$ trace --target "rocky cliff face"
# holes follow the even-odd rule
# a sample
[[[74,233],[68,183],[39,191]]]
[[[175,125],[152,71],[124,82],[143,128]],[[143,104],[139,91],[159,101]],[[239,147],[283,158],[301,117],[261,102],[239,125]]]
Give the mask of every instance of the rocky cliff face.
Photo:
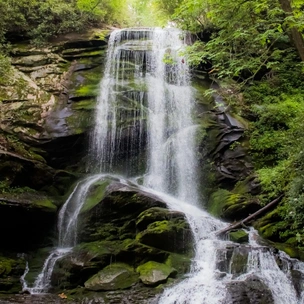
[[[99,81],[101,77],[103,58],[107,41],[103,38],[88,34],[80,37],[63,37],[47,48],[41,49],[32,48],[28,45],[14,45],[11,52],[14,71],[9,84],[0,88],[1,111],[0,140],[1,165],[0,170],[2,183],[15,187],[22,187],[27,186],[39,190],[53,186],[61,195],[67,189],[60,189],[60,170],[65,170],[76,163],[83,157],[86,147],[84,138],[90,127],[93,109]],[[12,169],[9,175],[7,168],[9,167]],[[37,180],[32,180],[35,174]]]
[[[0,86],[0,190],[1,220],[0,228],[2,232],[1,243],[1,265],[6,269],[0,273],[1,280],[7,282],[0,292],[13,292],[21,290],[19,279],[25,266],[24,261],[20,263],[19,253],[35,250],[43,245],[51,245],[57,216],[57,209],[63,202],[62,196],[67,192],[70,186],[84,170],[87,136],[90,129],[91,121],[98,85],[101,75],[104,54],[107,43],[105,36],[107,32],[99,31],[76,36],[73,35],[62,37],[46,48],[36,49],[25,43],[12,46],[11,55],[14,68],[12,73],[8,74],[7,84]]]

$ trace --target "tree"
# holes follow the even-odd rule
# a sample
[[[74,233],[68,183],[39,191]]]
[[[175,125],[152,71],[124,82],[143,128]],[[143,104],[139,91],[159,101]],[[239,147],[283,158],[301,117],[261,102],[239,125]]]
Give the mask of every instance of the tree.
[[[288,23],[290,24],[289,29],[290,27],[290,40],[294,42],[293,43],[297,50],[302,61],[304,61],[304,42],[303,37],[297,26],[297,21],[295,20],[292,6],[290,0],[279,0],[280,4],[286,15],[287,25]]]

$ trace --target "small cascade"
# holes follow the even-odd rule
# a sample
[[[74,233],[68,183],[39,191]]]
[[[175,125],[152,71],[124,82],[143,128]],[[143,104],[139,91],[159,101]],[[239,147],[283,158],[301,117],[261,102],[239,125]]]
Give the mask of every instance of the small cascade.
[[[247,268],[247,273],[253,273],[257,276],[268,286],[272,293],[275,304],[285,304],[283,303],[295,304],[299,303],[300,300],[294,287],[292,283],[290,270],[293,264],[290,258],[282,252],[275,256],[269,249],[265,247],[261,247],[255,240],[252,236],[258,234],[252,229],[250,234],[250,240],[251,250],[248,257]],[[281,263],[281,269],[278,263]]]
[[[23,291],[27,291],[33,294],[46,293],[51,286],[51,278],[56,262],[60,259],[68,254],[77,243],[77,219],[85,200],[87,193],[89,190],[91,185],[103,177],[103,175],[93,175],[77,183],[77,184],[61,209],[58,221],[58,232],[59,236],[58,241],[58,246],[51,251],[44,263],[42,270],[36,279],[32,287],[29,287],[26,281],[26,276],[29,271],[28,263],[27,268],[21,280],[23,287]]]

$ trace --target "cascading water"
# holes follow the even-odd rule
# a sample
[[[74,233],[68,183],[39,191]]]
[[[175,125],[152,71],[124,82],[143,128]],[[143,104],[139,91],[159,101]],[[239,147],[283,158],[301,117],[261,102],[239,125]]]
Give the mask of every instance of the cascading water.
[[[22,280],[23,284],[23,290],[28,291],[32,294],[47,292],[51,285],[51,277],[56,261],[68,254],[76,244],[77,240],[77,218],[85,201],[86,194],[89,190],[91,185],[102,177],[102,175],[93,175],[77,183],[77,184],[61,209],[58,218],[58,232],[59,236],[58,241],[58,246],[53,250],[51,252],[45,261],[41,273],[37,277],[32,287],[29,287],[25,279],[25,277],[29,270],[28,266]]]
[[[256,243],[253,237],[254,231],[250,231],[250,241],[248,245],[241,245],[217,238],[215,232],[227,225],[199,209],[198,176],[195,142],[196,127],[191,119],[194,105],[193,90],[190,85],[189,68],[180,53],[185,44],[182,38],[183,33],[175,29],[153,29],[143,28],[114,31],[110,37],[107,57],[96,110],[95,127],[91,137],[88,171],[96,173],[80,181],[60,211],[58,223],[59,236],[58,247],[54,249],[46,260],[41,273],[32,287],[28,287],[25,280],[26,274],[23,276],[24,288],[32,293],[46,292],[49,288],[53,269],[56,261],[66,255],[77,243],[77,231],[78,217],[90,187],[107,174],[119,174],[136,181],[140,181],[142,185],[138,187],[159,197],[168,203],[168,207],[185,213],[193,233],[195,244],[195,254],[188,278],[171,288],[167,289],[159,299],[159,304],[222,304],[241,303],[234,301],[229,290],[235,286],[240,286],[253,278],[259,281],[269,292],[269,299],[276,304],[302,304],[304,299],[304,289],[294,290],[291,271],[297,271],[304,275],[303,263],[294,261],[280,253],[275,256],[271,250]],[[248,267],[240,272],[233,270],[234,257],[240,251],[244,251]],[[223,266],[219,260],[221,256],[230,261],[227,267]],[[279,257],[285,266],[279,267],[276,261]]]

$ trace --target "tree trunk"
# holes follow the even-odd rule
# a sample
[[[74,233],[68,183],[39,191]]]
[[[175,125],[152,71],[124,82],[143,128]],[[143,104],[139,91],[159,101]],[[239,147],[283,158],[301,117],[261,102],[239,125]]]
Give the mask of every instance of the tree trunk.
[[[304,61],[304,40],[302,35],[299,31],[294,25],[291,29],[290,27],[290,36],[291,40],[296,48],[302,61]],[[286,14],[286,16],[292,16],[293,14],[293,9],[292,9],[290,0],[279,0],[280,3],[282,8]]]

